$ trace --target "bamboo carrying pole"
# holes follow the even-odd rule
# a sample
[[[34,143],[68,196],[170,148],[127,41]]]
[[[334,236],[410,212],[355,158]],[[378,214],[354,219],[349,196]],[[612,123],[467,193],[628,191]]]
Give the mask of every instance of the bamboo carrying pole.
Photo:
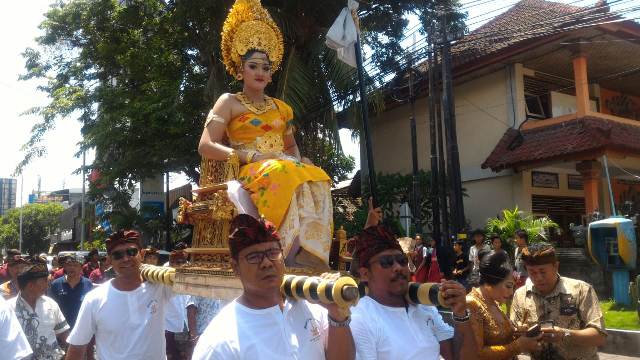
[[[356,305],[360,298],[366,295],[368,289],[363,283],[358,284],[355,279],[349,276],[342,276],[335,280],[330,280],[312,276],[285,275],[281,287],[282,296],[297,299],[303,299],[314,303],[335,304],[342,307],[348,307]],[[410,282],[405,297],[408,303],[438,306],[444,306],[444,299],[443,294],[440,290],[440,285],[436,283],[418,283]],[[176,272],[175,268],[142,264],[141,269],[141,275],[145,281],[162,284],[173,288]]]

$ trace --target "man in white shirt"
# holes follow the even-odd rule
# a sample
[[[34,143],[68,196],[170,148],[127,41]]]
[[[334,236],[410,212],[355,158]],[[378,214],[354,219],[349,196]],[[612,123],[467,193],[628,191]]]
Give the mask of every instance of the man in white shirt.
[[[20,324],[17,319],[14,313],[8,304],[7,301],[0,297],[0,352],[6,360],[21,360],[32,354],[32,350]]]
[[[165,315],[165,335],[167,358],[169,360],[176,360],[181,358],[180,351],[180,346],[175,336],[184,332],[187,318],[187,309],[190,299],[190,295],[175,295],[170,301],[167,307]],[[171,252],[168,263],[162,266],[169,267],[179,267],[186,263],[187,259],[187,254],[181,250],[176,250]]]
[[[56,301],[44,295],[47,291],[49,274],[46,262],[40,262],[37,257],[32,263],[28,265],[22,273],[18,275],[17,280],[20,291],[17,296],[8,300],[9,307],[14,311],[21,326],[33,351],[32,360],[61,360],[64,356],[64,352],[60,344],[64,342],[69,332],[69,326]]]
[[[452,309],[454,316],[455,330],[445,323],[435,307],[409,304],[405,300],[410,275],[407,258],[394,235],[378,224],[379,220],[379,212],[370,208],[369,217],[366,228],[356,240],[355,256],[358,260],[361,281],[366,282],[369,290],[368,296],[361,298],[359,302],[353,309],[353,319],[351,326],[359,360],[403,360],[424,359],[439,360],[441,355],[445,360],[458,359],[476,359],[475,342],[466,304],[466,292],[463,286],[454,281],[443,282],[439,287],[445,299],[445,305]],[[452,344],[455,335],[457,343]]]
[[[274,226],[262,220],[257,220],[249,215],[242,214],[233,219],[232,226],[233,232],[229,239],[229,247],[232,259],[232,266],[243,284],[243,294],[223,308],[208,326],[196,345],[192,360],[246,359],[259,360],[292,359],[317,360],[354,359],[355,353],[353,341],[349,327],[350,318],[335,305],[324,307],[301,300],[284,299],[280,291],[284,273],[283,250]]]
[[[477,229],[472,232],[472,238],[475,244],[471,246],[469,250],[469,261],[472,266],[468,281],[470,286],[478,286],[480,277],[479,271],[480,267],[480,261],[478,256],[481,252],[486,251],[491,251],[490,247],[485,243],[485,232],[481,229]]]
[[[142,260],[140,252],[140,235],[135,231],[120,231],[111,235],[106,243],[108,255],[118,277],[101,285],[86,295],[80,309],[76,323],[67,341],[70,345],[67,352],[66,360],[81,360],[91,339],[94,334],[98,360],[166,359],[164,330],[165,308],[172,295],[170,288],[164,286],[143,281],[140,271]]]

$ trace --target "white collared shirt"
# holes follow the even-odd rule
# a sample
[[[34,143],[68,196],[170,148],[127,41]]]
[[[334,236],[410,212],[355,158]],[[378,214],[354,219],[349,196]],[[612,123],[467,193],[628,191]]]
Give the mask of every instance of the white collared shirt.
[[[440,342],[453,338],[454,329],[445,323],[435,307],[420,305],[409,305],[408,308],[384,306],[366,295],[352,310],[351,329],[355,342],[358,360],[438,360],[440,356]]]
[[[257,360],[295,359],[306,360],[325,360],[325,347],[328,331],[327,311],[323,307],[303,301],[287,300],[283,310],[278,306],[262,309],[251,309],[234,300],[222,309],[218,315],[213,319],[205,331],[200,337],[193,354],[192,360],[228,359]]]
[[[18,320],[21,325],[33,352],[33,360],[63,359],[64,352],[58,343],[56,335],[62,334],[70,328],[57,303],[52,299],[44,295],[36,299],[35,310],[22,297],[20,293],[15,297],[7,301],[9,306],[15,313]]]

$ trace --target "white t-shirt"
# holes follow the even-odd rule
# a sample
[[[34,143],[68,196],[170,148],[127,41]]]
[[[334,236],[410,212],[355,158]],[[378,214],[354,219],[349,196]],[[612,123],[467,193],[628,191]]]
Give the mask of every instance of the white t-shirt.
[[[222,309],[218,315],[212,320],[200,338],[194,350],[192,360],[217,360],[221,359],[250,360],[279,360],[284,359],[325,360],[325,346],[328,333],[327,311],[321,306],[303,301],[287,300],[282,311],[279,306],[262,309],[251,309],[234,300]]]
[[[74,345],[83,345],[88,344],[92,336],[96,336],[97,359],[102,360],[152,360],[165,359],[166,355],[164,330],[165,312],[166,306],[173,294],[169,287],[147,282],[142,283],[140,287],[132,291],[120,291],[113,287],[112,279],[88,293],[81,306],[75,326],[68,337],[67,342]]]
[[[56,335],[62,334],[70,328],[57,303],[52,299],[46,296],[42,296],[37,299],[34,310],[19,293],[17,297],[12,298],[7,301],[9,306],[15,313],[18,320],[21,325],[33,352],[33,360],[55,360],[62,359],[65,353],[58,343]]]
[[[175,333],[180,333],[185,330],[186,318],[186,308],[188,305],[189,295],[175,295],[169,302],[166,310],[165,321],[165,330]]]
[[[14,313],[6,301],[0,295],[0,354],[7,360],[18,360],[23,359],[32,353],[31,348],[20,324]]]
[[[440,346],[439,342],[453,338],[454,329],[445,323],[435,307],[420,305],[411,305],[407,308],[388,307],[381,304],[368,296],[361,299],[352,310],[351,330],[354,338],[356,349],[356,359],[361,360],[436,360],[440,359]]]
[[[472,272],[474,273],[478,273],[479,272],[480,260],[478,257],[479,253],[483,251],[489,251],[491,250],[489,246],[485,244],[480,245],[480,247],[474,244],[474,245],[470,247],[469,254],[469,261],[473,264],[472,268]]]

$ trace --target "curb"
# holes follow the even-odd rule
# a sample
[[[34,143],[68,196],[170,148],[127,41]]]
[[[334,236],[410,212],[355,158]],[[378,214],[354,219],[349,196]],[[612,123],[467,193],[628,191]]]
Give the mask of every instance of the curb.
[[[632,356],[640,356],[640,331],[623,330],[615,329],[607,329],[607,343],[599,350],[603,352],[617,355]]]

